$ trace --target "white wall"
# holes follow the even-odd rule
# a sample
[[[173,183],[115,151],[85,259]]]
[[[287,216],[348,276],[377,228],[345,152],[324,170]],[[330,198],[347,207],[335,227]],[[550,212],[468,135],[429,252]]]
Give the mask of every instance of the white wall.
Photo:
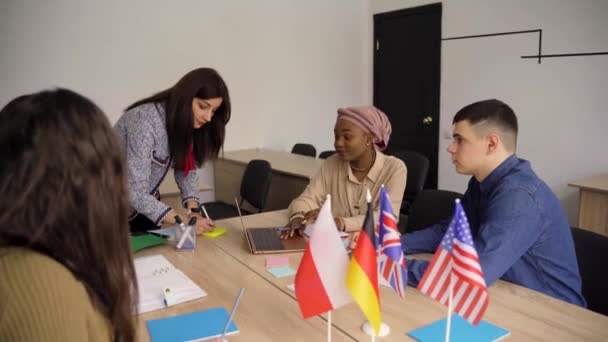
[[[519,118],[520,126],[518,153],[520,157],[530,160],[534,169],[556,192],[568,214],[571,224],[575,224],[578,208],[578,194],[576,189],[568,187],[567,183],[581,177],[608,172],[608,85],[608,56],[602,56],[544,59],[540,65],[534,60],[523,60],[520,56],[537,54],[538,37],[531,34],[479,39],[448,41],[442,42],[442,75],[440,117],[440,135],[439,188],[461,191],[465,190],[467,178],[456,174],[445,150],[450,141],[442,137],[451,130],[451,120],[456,111],[468,104],[481,99],[498,98],[512,106]],[[543,53],[562,53],[608,51],[608,1],[602,0],[573,1],[569,0],[460,0],[456,1],[443,1],[443,37],[448,37],[542,28],[543,32]],[[373,14],[431,3],[438,1],[371,0],[370,13]],[[371,96],[371,53],[370,49],[367,77],[369,81],[368,96]]]
[[[369,14],[366,0],[273,0],[245,1],[233,0],[211,1],[190,0],[170,1],[151,0],[121,1],[53,0],[49,1],[3,0],[0,5],[0,107],[17,95],[54,86],[69,87],[91,97],[106,111],[113,123],[127,105],[138,99],[173,85],[185,72],[200,66],[216,67],[227,81],[233,101],[233,117],[227,129],[226,150],[260,146],[289,150],[295,142],[311,142],[320,150],[333,148],[333,126],[338,106],[362,104],[367,90],[362,70],[367,58],[361,37],[367,30],[362,24]]]
[[[260,146],[289,151],[294,142],[312,142],[319,150],[332,149],[332,131],[336,107],[370,102],[372,98],[372,14],[425,4],[433,1],[393,0],[306,0],[214,1],[182,0],[175,2],[159,1],[2,0],[0,4],[0,107],[15,96],[53,86],[69,87],[89,96],[99,104],[114,122],[130,102],[171,85],[187,71],[200,66],[216,67],[222,74],[230,87],[233,102],[233,117],[228,127],[226,150]],[[442,136],[450,130],[451,117],[460,107],[480,99],[497,97],[510,104],[519,116],[521,127],[519,155],[532,161],[535,169],[549,184],[563,201],[571,221],[575,220],[578,199],[575,190],[567,187],[567,182],[580,177],[607,171],[608,121],[608,56],[547,59],[539,66],[534,60],[521,60],[520,55],[535,54],[537,41],[534,35],[518,36],[444,42],[442,46],[442,75],[440,121]],[[545,53],[558,53],[608,50],[608,0],[460,0],[444,1],[443,37],[537,28],[544,28],[543,47]],[[439,187],[464,191],[466,178],[455,174],[444,151],[449,141],[442,139],[440,143]],[[203,177],[212,181],[213,177],[206,169]]]
[[[361,37],[368,31],[362,24],[369,15],[368,2],[364,0],[267,0],[253,1],[231,0],[211,1],[189,0],[171,1],[149,0],[123,1],[57,0],[43,1],[21,0],[1,0],[0,5],[0,107],[16,96],[55,86],[71,88],[93,99],[108,115],[113,124],[125,107],[136,100],[171,86],[189,70],[203,66],[215,67],[223,76],[231,93],[233,112],[227,131],[225,151],[256,146],[289,151],[295,142],[310,142],[320,150],[333,149],[333,128],[337,107],[364,103],[367,90],[363,69],[367,62],[366,47]],[[213,185],[213,168],[209,164],[200,172],[204,183]],[[203,194],[203,200],[213,200],[211,192]]]

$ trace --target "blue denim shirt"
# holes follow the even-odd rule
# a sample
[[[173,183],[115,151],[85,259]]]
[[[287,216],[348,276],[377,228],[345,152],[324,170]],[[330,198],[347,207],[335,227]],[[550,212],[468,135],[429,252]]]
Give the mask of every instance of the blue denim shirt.
[[[462,202],[467,215],[486,283],[489,286],[499,279],[515,283],[577,305],[587,306],[581,292],[581,281],[572,236],[569,225],[557,197],[550,189],[532,170],[529,162],[512,155],[486,177],[481,183],[472,176]],[[447,228],[448,222],[443,222],[425,229],[402,235],[401,242],[406,254],[435,252]],[[417,286],[430,262],[421,260],[407,260],[408,272],[408,283],[413,286]]]

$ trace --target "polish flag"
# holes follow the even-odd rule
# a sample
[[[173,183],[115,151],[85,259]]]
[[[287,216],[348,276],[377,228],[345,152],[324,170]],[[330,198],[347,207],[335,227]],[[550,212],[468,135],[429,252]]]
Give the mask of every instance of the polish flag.
[[[345,280],[349,265],[349,258],[337,228],[331,212],[330,196],[328,194],[326,199],[314,224],[312,233],[297,271],[295,279],[295,286],[296,298],[301,310],[304,319],[324,313],[340,307],[353,301],[346,286]]]

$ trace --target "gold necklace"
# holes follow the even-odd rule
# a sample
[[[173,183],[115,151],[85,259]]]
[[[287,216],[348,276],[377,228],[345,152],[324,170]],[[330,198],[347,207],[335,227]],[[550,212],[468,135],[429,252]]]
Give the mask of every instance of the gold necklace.
[[[374,149],[373,151],[373,158],[372,162],[370,166],[366,168],[357,168],[353,166],[349,162],[350,168],[354,171],[365,171],[369,169],[374,165],[376,157],[376,153]]]

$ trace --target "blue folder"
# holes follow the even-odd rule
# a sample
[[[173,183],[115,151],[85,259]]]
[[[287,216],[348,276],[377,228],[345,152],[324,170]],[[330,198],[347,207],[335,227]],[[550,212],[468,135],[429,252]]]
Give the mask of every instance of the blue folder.
[[[509,331],[483,320],[476,326],[472,325],[457,314],[452,314],[450,334],[450,342],[492,342],[497,341],[509,335]],[[446,319],[441,319],[423,327],[411,331],[407,334],[411,337],[420,342],[443,342],[445,339],[446,323]]]
[[[229,315],[225,308],[219,307],[177,316],[146,321],[152,342],[166,342],[187,341],[216,338],[221,336],[225,325]],[[231,322],[226,335],[236,334],[238,330],[234,322]]]

